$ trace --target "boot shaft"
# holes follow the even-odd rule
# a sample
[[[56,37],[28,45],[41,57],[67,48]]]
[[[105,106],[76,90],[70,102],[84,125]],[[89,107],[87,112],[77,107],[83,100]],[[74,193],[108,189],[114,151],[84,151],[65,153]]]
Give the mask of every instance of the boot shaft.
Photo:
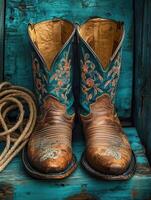
[[[73,74],[72,70],[73,60],[73,44],[74,38],[75,28],[73,24],[67,21],[63,20],[51,20],[49,21],[42,22],[35,24],[29,24],[28,28],[28,32],[29,36],[33,49],[32,59],[33,61],[33,72],[35,87],[35,91],[38,101],[39,106],[43,105],[48,96],[51,96],[56,99],[62,104],[66,106],[67,113],[72,115],[73,111],[73,105],[74,99],[73,101],[72,84]]]
[[[79,53],[81,77],[80,83],[81,85],[80,98],[81,114],[88,114],[90,111],[90,105],[95,102],[100,96],[104,94],[108,94],[114,103],[115,93],[120,73],[121,63],[121,48],[124,37],[124,30],[123,23],[105,19],[98,18],[94,18],[89,20],[78,28],[79,44]]]
[[[90,111],[90,105],[96,101],[103,93],[108,94],[114,103],[114,100],[116,88],[119,77],[121,64],[121,48],[124,37],[124,30],[123,23],[105,19],[97,18],[89,20],[77,28],[77,35],[78,49],[80,64],[80,92],[79,99],[82,113],[87,115]],[[30,24],[28,27],[28,31],[33,50],[33,70],[35,86],[35,90],[39,105],[42,106],[49,95],[58,100],[61,104],[65,105],[68,114],[74,114],[73,105],[74,101],[72,84],[73,80],[73,43],[76,39],[75,34],[75,26],[70,22],[63,20],[51,20],[42,22],[35,24]]]

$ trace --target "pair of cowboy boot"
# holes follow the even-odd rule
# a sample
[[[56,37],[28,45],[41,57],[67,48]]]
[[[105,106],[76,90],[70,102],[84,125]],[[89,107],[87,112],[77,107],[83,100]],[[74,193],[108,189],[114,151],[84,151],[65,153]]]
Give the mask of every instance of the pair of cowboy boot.
[[[74,106],[73,81],[73,66],[80,70],[79,114],[82,123],[86,141],[86,148],[81,160],[84,167],[92,174],[103,179],[114,180],[128,179],[133,175],[135,168],[135,157],[131,149],[129,142],[124,134],[117,116],[114,109],[114,100],[116,88],[119,77],[121,62],[121,48],[124,37],[124,28],[123,23],[111,20],[98,18],[94,18],[87,21],[80,26],[73,24],[68,21],[59,19],[42,22],[35,24],[29,24],[28,29],[29,36],[33,49],[33,70],[35,86],[35,90],[37,97],[39,109],[37,123],[34,131],[31,136],[27,146],[23,152],[23,161],[28,173],[34,177],[44,179],[60,179],[68,176],[77,168],[77,161],[75,156],[72,151],[72,130],[74,122],[75,113]],[[73,55],[74,43],[77,43],[77,54]],[[74,59],[79,59],[79,66],[74,66]]]

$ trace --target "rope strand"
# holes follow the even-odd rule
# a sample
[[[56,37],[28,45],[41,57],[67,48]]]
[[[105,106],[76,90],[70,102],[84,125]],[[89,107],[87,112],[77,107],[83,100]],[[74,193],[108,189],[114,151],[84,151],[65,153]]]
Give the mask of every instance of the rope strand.
[[[22,87],[16,86],[14,86],[7,82],[4,82],[0,84],[0,143],[5,142],[5,146],[2,151],[0,155],[0,172],[2,172],[5,168],[17,154],[21,151],[28,141],[29,137],[31,134],[34,128],[36,122],[37,112],[33,94],[28,90]],[[15,122],[10,122],[8,119],[8,115],[18,108],[18,110],[17,115],[18,113],[17,121]],[[29,110],[29,114],[28,118],[25,118],[24,104],[25,106],[26,104]]]

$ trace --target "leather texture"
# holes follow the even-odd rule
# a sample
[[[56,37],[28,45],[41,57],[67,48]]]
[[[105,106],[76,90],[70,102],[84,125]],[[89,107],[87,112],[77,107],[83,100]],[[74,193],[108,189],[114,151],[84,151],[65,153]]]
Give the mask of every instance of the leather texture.
[[[122,129],[120,123],[113,106],[118,80],[120,75],[121,61],[121,48],[124,37],[124,30],[123,23],[105,19],[97,18],[88,20],[86,23],[78,27],[79,47],[81,78],[80,105],[81,108],[80,113],[81,119],[86,140],[86,144],[85,157],[88,164],[92,168],[97,171],[104,174],[104,178],[107,175],[119,175],[125,172],[130,165],[132,157],[132,151],[129,142]]]
[[[72,160],[72,148],[71,144],[72,138],[72,129],[74,118],[74,114],[73,116],[69,116],[66,114],[66,110],[65,106],[60,104],[57,100],[52,97],[47,97],[43,105],[40,109],[40,114],[41,114],[38,118],[36,127],[29,141],[27,151],[30,163],[37,169],[42,172],[48,173],[49,172],[58,172],[62,171],[68,167]]]
[[[117,116],[115,113],[113,104],[112,104],[110,96],[108,94],[104,94],[97,99],[95,103],[91,104],[91,113],[87,116],[81,116],[84,131],[86,140],[86,158],[89,163],[95,170],[108,174],[120,174],[124,173],[129,166],[131,159],[132,153],[131,148],[126,136],[125,136]]]
[[[72,152],[72,131],[74,120],[74,115],[73,102],[74,102],[72,90],[72,61],[73,57],[72,52],[72,45],[74,40],[75,26],[68,21],[56,19],[58,20],[51,20],[34,24],[29,24],[28,29],[29,36],[33,49],[32,57],[33,61],[33,72],[35,87],[35,91],[38,102],[39,112],[36,127],[29,140],[27,148],[27,154],[28,162],[25,158],[27,171],[36,178],[54,179],[63,178],[72,173],[75,169],[76,163],[72,162],[75,158]]]

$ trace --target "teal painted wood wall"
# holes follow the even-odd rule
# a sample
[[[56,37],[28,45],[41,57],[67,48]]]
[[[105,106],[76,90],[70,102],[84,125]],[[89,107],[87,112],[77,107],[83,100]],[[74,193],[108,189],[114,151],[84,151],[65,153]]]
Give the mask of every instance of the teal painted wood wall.
[[[5,8],[4,4],[5,4],[3,0],[0,0],[0,81],[4,80],[3,79],[3,67],[4,53],[4,17],[5,19],[4,12],[4,6]]]
[[[5,44],[5,67],[4,76],[5,80],[10,81],[18,85],[24,86],[30,89],[33,89],[31,66],[30,47],[28,42],[27,31],[27,24],[30,22],[36,22],[53,18],[58,17],[67,19],[76,22],[82,23],[88,18],[92,16],[99,16],[107,18],[112,18],[116,20],[121,20],[125,22],[126,30],[126,37],[124,42],[123,53],[122,69],[121,76],[118,89],[118,93],[116,103],[118,114],[123,118],[129,118],[131,115],[132,87],[133,71],[133,0],[70,0],[46,0],[7,0],[6,5]]]
[[[146,148],[146,151],[148,155],[151,164],[151,109],[151,57],[151,5],[151,1],[149,0],[138,0],[135,3],[135,56],[135,100],[134,98],[135,104],[134,115],[135,125],[137,128],[142,141]]]
[[[150,81],[151,73],[150,60],[149,60],[151,45],[150,37],[151,29],[150,28],[151,0],[135,0],[135,13],[133,13],[133,4],[132,0],[57,0],[6,0],[6,21],[5,25],[6,29],[5,42],[5,79],[17,84],[33,89],[31,66],[30,49],[26,32],[27,25],[29,21],[35,22],[56,17],[61,17],[78,22],[82,22],[90,16],[99,16],[111,18],[124,21],[126,25],[126,37],[123,50],[123,61],[122,72],[118,92],[117,108],[121,117],[130,117],[132,111],[134,111],[135,123],[138,128],[141,137],[148,150],[148,154],[151,155],[151,144],[150,146],[151,132],[150,118],[151,112],[151,85]],[[16,158],[1,175],[0,188],[0,199],[4,199],[7,195],[9,199],[21,200],[24,199],[46,199],[66,199],[71,195],[82,192],[86,193],[90,193],[95,196],[98,200],[120,199],[125,200],[143,200],[151,199],[151,170],[145,155],[145,151],[137,135],[135,128],[125,128],[126,131],[137,158],[137,168],[135,176],[129,181],[123,182],[112,182],[100,181],[91,177],[79,166],[75,173],[66,180],[47,182],[37,181],[32,179],[26,175],[19,157]],[[79,161],[85,145],[79,141],[79,137],[75,137],[73,147]],[[135,51],[133,52],[133,14],[135,14]],[[136,109],[131,109],[132,93],[135,94],[134,103]],[[132,92],[132,84],[134,79],[133,75],[135,75],[135,90]],[[135,71],[133,68],[133,53],[135,57]],[[143,26],[141,24],[145,22]]]

